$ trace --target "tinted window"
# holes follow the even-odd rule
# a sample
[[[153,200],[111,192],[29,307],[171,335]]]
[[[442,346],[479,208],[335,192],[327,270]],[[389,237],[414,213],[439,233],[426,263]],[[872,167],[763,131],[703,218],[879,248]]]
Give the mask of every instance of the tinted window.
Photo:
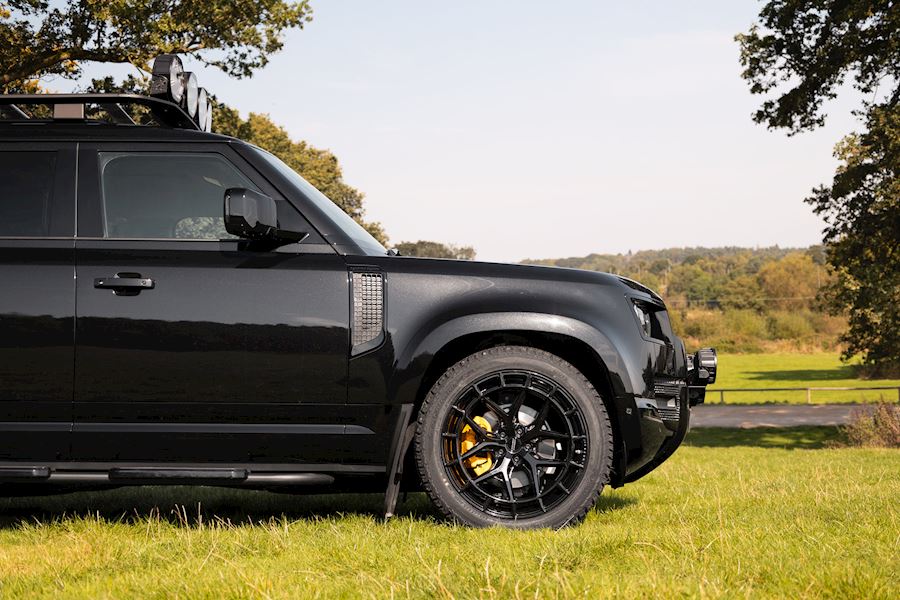
[[[0,152],[0,236],[9,237],[34,237],[47,236],[49,232],[49,219],[56,164],[56,152]]]
[[[224,225],[224,193],[227,188],[241,187],[259,191],[257,187],[222,156],[214,153],[138,153],[104,152],[100,154],[101,185],[103,204],[105,237],[114,238],[228,239],[233,237],[226,232]]]
[[[254,146],[250,146],[251,150],[277,170],[309,200],[315,204],[332,219],[337,226],[366,252],[376,255],[382,255],[386,253],[386,249],[372,235],[345,212],[335,203],[282,161],[270,153]]]

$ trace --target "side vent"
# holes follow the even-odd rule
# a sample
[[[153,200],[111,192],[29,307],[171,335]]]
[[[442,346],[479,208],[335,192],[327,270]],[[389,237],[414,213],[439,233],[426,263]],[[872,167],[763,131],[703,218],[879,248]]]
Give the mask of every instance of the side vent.
[[[352,322],[351,326],[352,354],[357,354],[375,347],[382,341],[384,328],[384,279],[382,273],[375,271],[353,271],[352,276]]]

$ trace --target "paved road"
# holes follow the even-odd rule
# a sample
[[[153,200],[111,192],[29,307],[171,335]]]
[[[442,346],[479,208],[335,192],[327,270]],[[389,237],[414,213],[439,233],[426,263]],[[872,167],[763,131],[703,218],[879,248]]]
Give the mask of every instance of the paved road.
[[[856,404],[832,404],[794,405],[782,404],[760,405],[727,405],[709,404],[692,408],[691,427],[714,427],[737,428],[770,427],[815,426],[841,425],[848,421],[852,410],[861,406]]]

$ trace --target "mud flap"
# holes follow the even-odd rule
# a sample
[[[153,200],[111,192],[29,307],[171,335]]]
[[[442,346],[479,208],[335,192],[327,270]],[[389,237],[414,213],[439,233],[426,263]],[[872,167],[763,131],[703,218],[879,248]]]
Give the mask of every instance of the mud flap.
[[[383,517],[386,521],[393,516],[398,499],[406,455],[415,436],[416,423],[413,418],[413,404],[405,404],[401,406],[401,412],[389,459],[388,481],[385,493]]]

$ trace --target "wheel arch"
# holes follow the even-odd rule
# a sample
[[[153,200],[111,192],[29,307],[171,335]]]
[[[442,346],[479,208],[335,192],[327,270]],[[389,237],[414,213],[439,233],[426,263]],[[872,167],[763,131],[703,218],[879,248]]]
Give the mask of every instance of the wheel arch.
[[[599,393],[609,414],[613,430],[615,448],[613,486],[620,483],[627,459],[625,437],[631,429],[626,423],[626,408],[622,399],[631,397],[627,374],[618,372],[623,363],[613,346],[603,334],[585,323],[554,315],[530,315],[525,318],[509,318],[500,320],[482,315],[476,315],[471,319],[465,319],[465,324],[452,321],[436,329],[421,342],[406,364],[410,367],[416,365],[417,376],[406,381],[405,392],[402,402],[413,402],[415,415],[433,384],[453,364],[479,350],[504,345],[516,345],[533,347],[556,355],[570,363],[584,375]],[[494,327],[485,327],[486,321],[494,321]]]

